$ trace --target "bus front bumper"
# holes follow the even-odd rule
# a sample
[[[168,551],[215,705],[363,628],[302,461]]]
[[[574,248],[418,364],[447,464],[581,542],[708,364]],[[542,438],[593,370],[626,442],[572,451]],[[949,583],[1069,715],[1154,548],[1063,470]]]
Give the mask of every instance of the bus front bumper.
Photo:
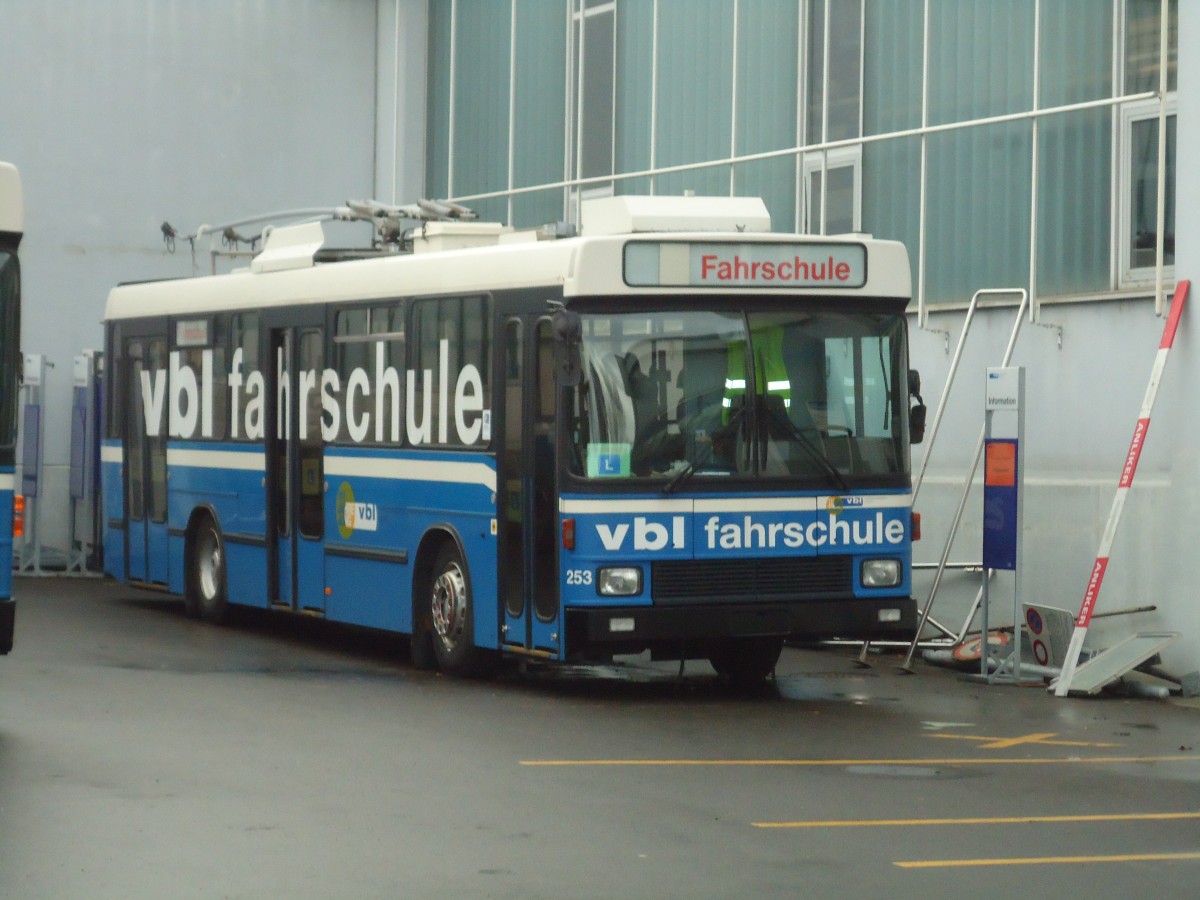
[[[615,652],[670,643],[708,644],[733,638],[771,636],[802,640],[842,639],[863,640],[911,640],[916,631],[918,618],[917,602],[909,597],[893,598],[806,600],[779,603],[651,606],[643,607],[570,608],[565,610],[568,647],[572,653],[592,649],[611,649]]]

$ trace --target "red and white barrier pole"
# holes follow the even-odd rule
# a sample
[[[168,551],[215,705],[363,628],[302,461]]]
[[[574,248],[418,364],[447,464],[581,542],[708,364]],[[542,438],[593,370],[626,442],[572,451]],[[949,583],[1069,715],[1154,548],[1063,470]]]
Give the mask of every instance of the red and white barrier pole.
[[[1091,620],[1109,560],[1111,550],[1126,497],[1133,480],[1149,427],[1151,412],[1168,355],[1173,343],[1180,319],[1190,288],[1190,281],[1182,280],[1178,282],[1146,392],[1110,511],[1108,520],[1077,618],[1062,670],[1055,685],[1055,696],[1062,697],[1067,695],[1074,677],[1083,643]]]

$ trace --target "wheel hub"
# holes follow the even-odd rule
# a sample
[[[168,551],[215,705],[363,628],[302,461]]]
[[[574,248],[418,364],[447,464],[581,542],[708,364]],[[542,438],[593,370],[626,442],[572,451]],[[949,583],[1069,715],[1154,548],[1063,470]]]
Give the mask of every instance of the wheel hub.
[[[467,606],[467,595],[465,579],[461,569],[457,564],[452,564],[441,573],[433,585],[431,608],[434,631],[448,649],[453,649],[463,637],[465,630]]]
[[[196,551],[198,564],[199,586],[203,596],[206,600],[210,600],[217,596],[219,588],[218,581],[221,568],[221,553],[219,544],[215,539],[211,532],[206,532]]]

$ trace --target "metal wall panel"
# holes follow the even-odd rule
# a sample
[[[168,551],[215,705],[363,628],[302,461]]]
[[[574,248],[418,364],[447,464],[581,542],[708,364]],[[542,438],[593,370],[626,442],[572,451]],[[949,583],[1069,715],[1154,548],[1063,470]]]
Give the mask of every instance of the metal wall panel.
[[[22,246],[25,285],[24,350],[46,354],[53,367],[46,376],[46,470],[40,529],[46,546],[65,547],[68,537],[68,459],[72,358],[83,348],[102,346],[100,322],[107,290],[118,281],[192,274],[194,264],[186,242],[168,255],[160,236],[159,225],[167,219],[182,232],[264,211],[339,203],[375,192],[377,0],[25,0],[5,3],[0,41],[0,157],[21,167],[27,208],[27,236]],[[201,272],[210,269],[206,243],[196,262]]]

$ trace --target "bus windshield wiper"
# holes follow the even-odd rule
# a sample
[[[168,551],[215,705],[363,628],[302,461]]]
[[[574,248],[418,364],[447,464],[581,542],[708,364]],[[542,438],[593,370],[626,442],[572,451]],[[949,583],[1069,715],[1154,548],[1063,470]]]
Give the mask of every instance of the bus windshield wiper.
[[[826,473],[840,491],[849,491],[849,485],[842,473],[821,449],[817,447],[809,437],[785,415],[779,413],[760,403],[759,408],[763,411],[770,422],[783,430],[803,448],[809,455]],[[763,443],[764,452],[768,437],[764,434],[760,439]]]
[[[794,429],[796,437],[801,445],[826,472],[840,491],[849,491],[849,485],[842,473],[823,451],[816,446],[811,440],[798,429]]]
[[[673,473],[662,489],[663,494],[671,494],[696,472],[698,467],[706,465],[712,461],[715,456],[715,446],[710,442],[704,448],[696,460],[686,460],[684,466]],[[732,429],[736,430],[745,412],[744,406],[732,412],[729,418],[729,422],[724,425],[723,429]]]
[[[684,482],[693,475],[696,469],[695,464],[689,460],[671,476],[662,489],[663,494],[671,494]]]

